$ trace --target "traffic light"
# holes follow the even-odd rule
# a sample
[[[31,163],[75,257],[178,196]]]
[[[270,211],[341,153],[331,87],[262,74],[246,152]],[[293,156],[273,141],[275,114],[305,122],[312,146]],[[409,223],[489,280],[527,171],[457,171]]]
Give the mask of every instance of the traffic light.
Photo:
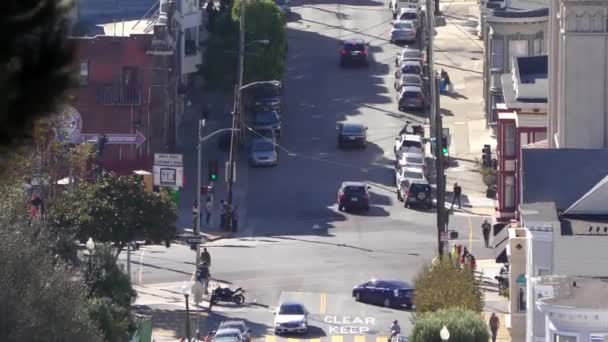
[[[491,153],[491,147],[489,144],[485,144],[482,150],[482,163],[483,167],[487,167],[488,168],[492,166]]]
[[[218,177],[218,165],[217,160],[210,160],[208,163],[208,175],[209,181],[217,181]]]
[[[442,152],[444,156],[447,156],[449,152],[448,147],[448,141],[447,136],[443,135],[442,138]]]

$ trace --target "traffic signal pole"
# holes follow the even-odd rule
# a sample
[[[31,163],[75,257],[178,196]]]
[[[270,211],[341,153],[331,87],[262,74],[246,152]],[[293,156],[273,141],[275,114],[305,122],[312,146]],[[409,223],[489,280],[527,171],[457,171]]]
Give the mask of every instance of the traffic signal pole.
[[[197,155],[197,196],[196,194],[197,202],[197,213],[196,224],[193,232],[195,236],[199,236],[201,228],[201,209],[202,211],[201,193],[202,179],[201,181],[202,165],[202,152],[203,134],[203,130],[205,126],[206,120],[202,118],[198,124]],[[197,266],[200,259],[200,249],[198,244],[196,250],[196,257],[195,262]]]

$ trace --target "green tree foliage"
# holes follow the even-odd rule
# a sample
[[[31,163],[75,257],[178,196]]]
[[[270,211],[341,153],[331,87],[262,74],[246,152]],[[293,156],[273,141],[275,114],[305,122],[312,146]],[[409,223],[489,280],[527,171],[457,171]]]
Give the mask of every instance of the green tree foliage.
[[[422,314],[416,316],[415,323],[412,334],[410,338],[410,342],[441,342],[440,333],[443,326],[446,326],[450,334],[449,342],[487,342],[489,339],[488,329],[479,314],[469,310],[454,308],[450,308]]]
[[[81,183],[73,192],[66,195],[54,206],[50,219],[55,229],[69,229],[75,231],[77,238],[84,242],[90,237],[99,242],[112,243],[116,250],[116,258],[129,241],[143,240],[159,243],[173,239],[176,233],[177,208],[173,201],[167,196],[162,194],[145,192],[141,178],[137,176],[118,176],[111,174],[104,174],[97,182],[87,183]]]
[[[246,83],[265,80],[281,79],[284,71],[287,48],[287,35],[285,27],[286,19],[273,0],[261,0],[253,2],[246,2],[245,39],[246,44],[251,41],[265,39],[270,41],[269,45],[253,44],[246,46],[245,71],[244,79]],[[208,39],[203,74],[209,84],[213,86],[231,90],[237,79],[236,74],[238,66],[239,34],[239,10],[243,2],[237,0],[233,3],[231,12],[225,12],[219,15]]]
[[[0,170],[5,164],[5,155],[15,147],[28,143],[33,131],[33,124],[36,119],[54,112],[66,97],[66,92],[74,83],[73,63],[74,47],[68,40],[68,24],[65,19],[70,5],[70,1],[48,0],[23,1],[19,0],[5,0],[3,10],[0,15],[0,31],[4,36],[3,47],[0,52],[0,91],[2,98],[0,108]]]
[[[0,221],[0,294],[0,341],[41,341],[102,341],[102,336],[95,322],[89,316],[86,288],[78,275],[59,258],[51,258],[44,242],[46,239],[38,240],[27,234],[29,226],[18,226],[13,224],[9,227]]]
[[[478,313],[482,311],[483,307],[483,294],[473,272],[467,268],[460,268],[454,265],[449,257],[444,257],[441,261],[434,263],[430,266],[425,266],[415,281],[416,294],[414,301],[416,307],[416,311],[420,313],[431,312],[447,308],[464,308]]]

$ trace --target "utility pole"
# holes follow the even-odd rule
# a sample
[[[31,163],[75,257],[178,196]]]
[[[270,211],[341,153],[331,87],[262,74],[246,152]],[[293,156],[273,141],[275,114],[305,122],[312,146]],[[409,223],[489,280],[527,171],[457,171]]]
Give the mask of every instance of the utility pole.
[[[238,81],[235,91],[235,95],[233,115],[232,125],[230,153],[229,162],[229,168],[228,173],[229,177],[228,182],[228,205],[231,207],[233,203],[233,193],[234,169],[238,143],[237,142],[237,127],[241,122],[243,113],[242,110],[242,103],[241,88],[243,85],[245,56],[245,13],[246,1],[241,2],[240,13],[239,42],[239,60],[237,73]],[[232,223],[232,217],[229,217],[229,227]]]
[[[199,237],[201,228],[201,212],[202,208],[201,193],[202,182],[201,178],[202,168],[202,153],[203,131],[207,120],[203,119],[198,121],[198,128],[197,151],[197,196],[196,194],[197,201],[196,201],[198,210],[197,213],[196,225],[194,228],[194,235]],[[200,260],[200,245],[196,244],[196,255],[195,264],[198,265]]]
[[[441,240],[442,233],[445,232],[445,183],[442,147],[442,126],[439,102],[439,93],[438,80],[434,68],[434,21],[433,0],[426,0],[428,48],[427,53],[431,99],[430,115],[432,124],[431,131],[431,135],[434,135],[435,141],[435,150],[434,152],[436,160],[436,180],[437,228],[437,247],[439,256],[443,256],[443,243]],[[438,5],[438,0],[435,0],[435,9]]]

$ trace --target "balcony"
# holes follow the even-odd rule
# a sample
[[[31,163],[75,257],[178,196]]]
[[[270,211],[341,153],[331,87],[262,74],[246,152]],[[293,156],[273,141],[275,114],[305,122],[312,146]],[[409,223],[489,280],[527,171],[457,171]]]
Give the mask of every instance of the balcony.
[[[126,87],[120,84],[107,84],[98,86],[96,92],[97,103],[101,105],[110,106],[129,106],[133,105],[137,106],[141,105],[141,101],[142,93],[140,87]]]

